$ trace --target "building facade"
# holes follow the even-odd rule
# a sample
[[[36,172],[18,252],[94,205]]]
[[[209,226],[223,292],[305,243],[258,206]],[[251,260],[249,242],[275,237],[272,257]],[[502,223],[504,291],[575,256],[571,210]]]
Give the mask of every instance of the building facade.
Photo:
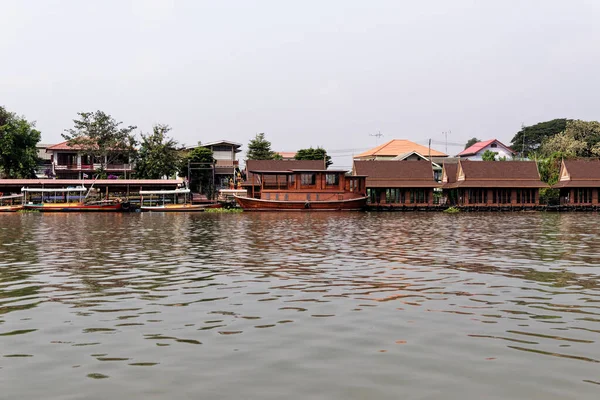
[[[599,203],[600,179],[600,160],[562,160],[558,183],[552,187],[560,190],[560,204],[570,206],[585,206],[592,205],[597,206]]]

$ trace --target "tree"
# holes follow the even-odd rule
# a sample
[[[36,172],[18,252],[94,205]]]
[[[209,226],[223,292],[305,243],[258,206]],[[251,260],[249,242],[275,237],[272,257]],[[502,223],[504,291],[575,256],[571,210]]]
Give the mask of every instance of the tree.
[[[556,119],[549,121],[538,123],[532,126],[522,126],[522,128],[513,138],[511,142],[511,146],[513,150],[526,156],[539,149],[542,144],[546,139],[564,131],[566,127],[568,120],[563,118],[564,119]]]
[[[329,155],[328,157],[326,150],[320,147],[314,148],[310,147],[310,148],[298,150],[294,158],[297,160],[324,160],[326,168],[333,164]]]
[[[34,128],[35,122],[29,122],[23,117],[7,111],[5,108],[0,106],[0,172],[10,178],[35,178],[35,171],[38,161],[37,150],[36,146],[41,138],[40,132]]]
[[[562,158],[574,158],[580,156],[587,151],[587,146],[585,142],[574,138],[574,137],[565,131],[555,135],[545,140],[541,146],[540,153],[546,157],[558,155]]]
[[[181,157],[177,148],[177,141],[167,136],[167,134],[171,129],[168,125],[158,124],[153,126],[153,132],[147,135],[141,134],[141,145],[137,156],[136,169],[136,174],[139,179],[159,179],[165,176],[170,177],[174,175],[178,170]]]
[[[206,194],[209,199],[213,197],[214,191],[213,172],[215,160],[213,156],[213,152],[210,149],[203,147],[198,142],[198,146],[191,150],[182,160],[180,164],[180,175],[187,176],[190,183],[190,189],[194,192],[198,192]]]
[[[496,161],[496,159],[497,153],[490,150],[486,150],[482,155],[482,160],[485,161]]]
[[[73,120],[74,124],[74,128],[65,130],[65,133],[61,135],[69,142],[69,146],[73,147],[94,158],[96,163],[100,163],[100,169],[99,173],[103,174],[108,164],[113,164],[117,162],[126,163],[137,153],[135,149],[136,141],[132,132],[137,126],[119,127],[123,122],[118,122],[112,117],[102,111],[95,112],[78,112],[80,119]]]
[[[600,122],[594,121],[573,120],[568,122],[565,130],[565,134],[575,140],[585,144],[585,147],[580,151],[578,155],[584,157],[593,157],[600,156]]]
[[[264,133],[259,133],[249,142],[247,156],[246,154],[246,159],[251,160],[270,160],[276,158],[277,154],[271,150],[271,142],[265,139]]]
[[[470,139],[466,142],[464,149],[466,149],[479,142],[481,141],[478,138],[474,137]]]

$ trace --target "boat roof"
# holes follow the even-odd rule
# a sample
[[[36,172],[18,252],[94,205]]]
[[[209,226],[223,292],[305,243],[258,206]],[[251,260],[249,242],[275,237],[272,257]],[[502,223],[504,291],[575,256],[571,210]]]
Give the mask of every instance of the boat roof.
[[[82,186],[77,187],[57,188],[30,188],[24,187],[20,190],[23,192],[79,192],[88,191],[88,189]]]
[[[23,194],[12,194],[14,195],[0,196],[0,200],[11,199],[23,197]]]
[[[190,193],[190,189],[186,188],[180,188],[182,189],[168,190],[154,190],[142,191],[144,190],[139,191],[140,195],[157,194],[175,194]]]

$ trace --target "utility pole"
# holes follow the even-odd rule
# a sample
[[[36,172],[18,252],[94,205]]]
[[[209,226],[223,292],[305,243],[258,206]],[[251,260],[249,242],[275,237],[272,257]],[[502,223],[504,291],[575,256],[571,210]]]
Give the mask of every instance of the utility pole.
[[[376,137],[376,145],[378,145],[378,139],[384,136],[381,132],[382,131],[378,131],[378,133],[376,134],[369,134],[369,136],[373,136]]]

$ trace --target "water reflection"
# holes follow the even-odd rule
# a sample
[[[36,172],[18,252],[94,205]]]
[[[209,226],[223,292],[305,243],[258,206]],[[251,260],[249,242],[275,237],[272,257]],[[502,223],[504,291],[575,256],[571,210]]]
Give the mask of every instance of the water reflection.
[[[34,398],[45,381],[26,385],[25,371],[50,371],[47,378],[65,382],[54,389],[54,396],[83,389],[89,378],[113,382],[118,397],[145,398],[153,395],[128,382],[145,370],[146,384],[158,393],[166,386],[174,393],[186,386],[200,392],[217,390],[226,397],[251,387],[262,398],[318,385],[327,398],[395,397],[400,387],[406,393],[423,394],[421,382],[453,399],[456,387],[469,387],[473,396],[497,391],[499,397],[594,398],[598,393],[597,363],[600,358],[600,291],[598,285],[600,234],[595,214],[484,214],[260,213],[252,214],[112,214],[0,215],[0,365],[11,397]],[[211,367],[200,377],[193,373],[199,362]],[[505,381],[519,381],[527,376],[527,380],[506,388]],[[492,371],[479,362],[495,363]],[[240,379],[232,384],[232,374]]]

